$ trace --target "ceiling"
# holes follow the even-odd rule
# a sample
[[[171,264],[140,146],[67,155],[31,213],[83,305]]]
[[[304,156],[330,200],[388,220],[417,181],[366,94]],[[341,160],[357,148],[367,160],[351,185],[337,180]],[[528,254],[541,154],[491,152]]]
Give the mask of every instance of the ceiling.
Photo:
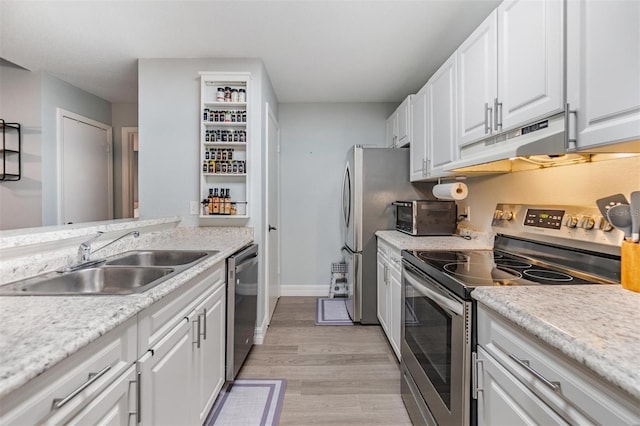
[[[418,90],[457,47],[498,4],[500,0],[326,1],[304,0],[219,1],[131,0],[38,1],[0,0],[0,57],[32,71],[44,71],[113,103],[137,102],[137,58],[261,58],[264,63],[280,102],[397,102]]]

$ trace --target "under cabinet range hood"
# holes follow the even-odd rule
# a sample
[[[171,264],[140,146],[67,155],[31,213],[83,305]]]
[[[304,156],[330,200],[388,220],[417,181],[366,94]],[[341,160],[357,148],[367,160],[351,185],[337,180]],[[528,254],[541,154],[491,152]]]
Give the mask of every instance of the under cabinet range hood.
[[[467,144],[461,147],[459,159],[450,165],[450,171],[457,173],[484,173],[507,172],[586,162],[591,158],[588,154],[569,153],[568,149],[570,140],[566,130],[568,118],[566,114],[562,113],[545,119],[537,121],[525,126],[509,130],[485,139]]]

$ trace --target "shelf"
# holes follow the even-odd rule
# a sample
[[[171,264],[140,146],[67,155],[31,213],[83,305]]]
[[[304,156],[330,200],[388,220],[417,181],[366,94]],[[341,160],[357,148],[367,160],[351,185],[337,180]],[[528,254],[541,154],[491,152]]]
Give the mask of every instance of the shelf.
[[[202,173],[201,171],[202,176],[221,177],[225,177],[236,178],[245,177],[248,175],[245,173],[241,173],[243,174],[237,173]]]
[[[219,146],[238,147],[246,147],[248,143],[244,142],[203,142],[202,144],[205,146]]]
[[[0,130],[2,134],[2,139],[0,147],[0,153],[2,165],[2,169],[0,173],[0,181],[19,181],[21,178],[21,165],[22,161],[21,148],[21,125],[18,123],[9,123],[2,119],[0,119]],[[9,143],[7,140],[8,137],[13,139],[13,143]],[[16,149],[7,148],[7,145],[14,147],[18,147]],[[11,161],[7,161],[8,157],[11,157]],[[13,133],[15,136],[7,136]],[[7,172],[9,168],[11,172]]]
[[[250,217],[247,215],[200,215],[199,218],[202,219],[224,219],[226,220],[231,219],[247,219]]]
[[[206,126],[210,126],[231,127],[246,127],[247,123],[248,122],[224,122],[206,121],[202,121],[202,124]]]
[[[205,102],[202,104],[206,107],[245,107],[246,109],[247,103],[245,102],[219,102],[215,101],[213,102]]]

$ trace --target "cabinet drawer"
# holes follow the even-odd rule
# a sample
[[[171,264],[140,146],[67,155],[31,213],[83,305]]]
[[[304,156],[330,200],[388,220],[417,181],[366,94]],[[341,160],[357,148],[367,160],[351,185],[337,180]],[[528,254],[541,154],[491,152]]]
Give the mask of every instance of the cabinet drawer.
[[[640,424],[640,415],[637,408],[637,401],[603,380],[587,368],[577,363],[544,342],[499,315],[479,305],[478,314],[478,344],[482,347],[513,375],[526,385],[529,389],[553,408],[571,423],[584,424]]]
[[[49,424],[59,423],[56,419],[68,418],[80,410],[90,401],[106,389],[108,385],[136,361],[137,325],[136,318],[132,318],[32,380],[0,401],[0,425]]]
[[[225,283],[225,262],[223,261],[207,269],[173,292],[143,311],[139,314],[138,345],[138,353],[142,355],[147,350],[154,345],[175,326],[177,322],[185,318],[200,301],[207,291]]]

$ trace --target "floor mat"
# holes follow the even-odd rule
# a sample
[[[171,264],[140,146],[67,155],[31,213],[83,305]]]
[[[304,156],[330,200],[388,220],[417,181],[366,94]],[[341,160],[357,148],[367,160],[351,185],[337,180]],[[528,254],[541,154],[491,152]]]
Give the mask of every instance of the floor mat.
[[[206,421],[204,426],[224,425],[263,426],[278,425],[287,383],[286,379],[236,379],[229,390],[220,393]]]
[[[353,322],[351,321],[345,304],[347,299],[343,298],[318,298],[316,306],[316,317],[315,321],[316,325],[353,325]]]

